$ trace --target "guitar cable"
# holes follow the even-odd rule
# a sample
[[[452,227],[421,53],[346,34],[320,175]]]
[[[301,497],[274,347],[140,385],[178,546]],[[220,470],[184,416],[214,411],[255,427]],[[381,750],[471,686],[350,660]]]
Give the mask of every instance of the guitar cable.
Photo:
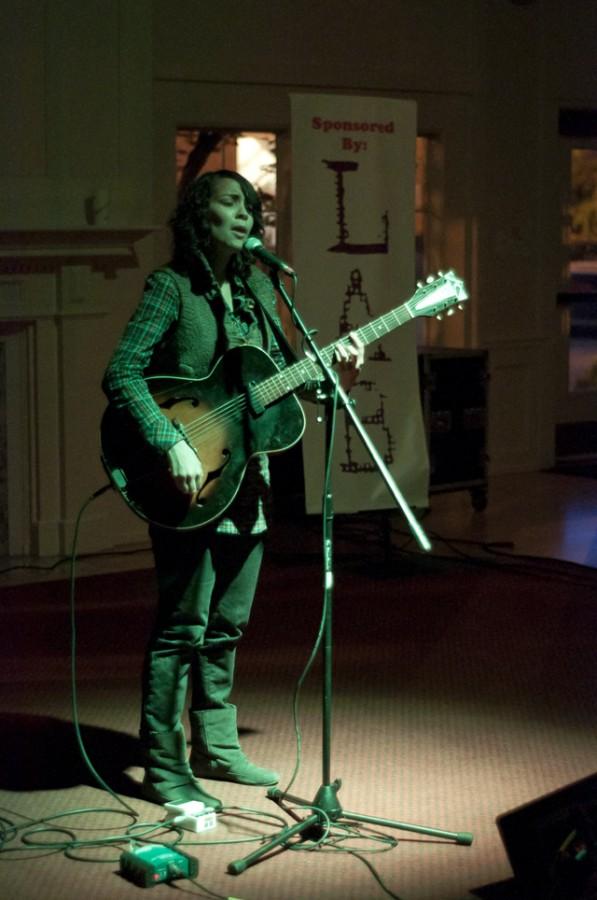
[[[108,482],[89,496],[80,509],[75,522],[70,558],[69,589],[69,612],[71,635],[70,669],[71,685],[71,699],[72,717],[78,747],[85,764],[93,778],[102,789],[106,791],[130,813],[137,819],[138,813],[127,803],[107,784],[94,767],[86,751],[82,737],[80,728],[78,706],[77,679],[77,637],[75,595],[77,547],[81,522],[85,511],[92,502],[113,486]]]
[[[92,493],[82,505],[76,517],[70,555],[60,561],[70,560],[69,585],[69,613],[71,633],[70,665],[72,718],[79,752],[89,772],[98,786],[116,800],[122,809],[99,807],[75,808],[35,819],[17,813],[24,822],[17,824],[0,815],[0,855],[17,854],[17,860],[22,852],[49,855],[62,852],[69,859],[87,862],[113,864],[120,860],[93,852],[113,848],[117,851],[123,845],[131,847],[140,843],[165,847],[215,845],[261,842],[268,836],[263,834],[220,840],[190,840],[170,821],[140,822],[140,813],[121,798],[104,780],[95,768],[87,753],[80,729],[77,686],[77,637],[75,595],[77,549],[81,524],[85,512],[92,502],[112,487],[109,482]],[[361,835],[354,829],[334,825],[333,831],[328,827],[323,838],[310,847],[345,852],[366,865],[385,894],[396,900],[401,898],[389,890],[373,867],[355,847],[344,847],[342,842],[348,839],[365,839],[382,846],[381,850],[369,849],[370,853],[382,852],[397,845],[394,838],[370,830],[370,835]],[[106,813],[129,816],[133,821],[119,833],[87,839],[79,839],[76,832],[77,826],[61,825],[58,821],[72,816]],[[267,824],[264,819],[285,827],[288,823],[277,814],[251,808],[231,806],[222,810],[222,814]],[[298,694],[317,654],[324,629],[320,627],[318,636],[306,667],[295,691],[295,725],[297,729],[297,766],[287,790],[298,773],[301,758],[300,747],[300,726],[298,720]],[[220,894],[193,878],[187,878],[188,883],[216,900],[236,900],[232,896]],[[326,464],[326,486],[330,483],[331,449]],[[174,837],[164,843],[164,831],[174,831]],[[335,428],[335,417],[337,406],[334,401],[331,428]],[[10,846],[20,836],[21,847]],[[297,845],[288,848],[297,850],[310,848]]]

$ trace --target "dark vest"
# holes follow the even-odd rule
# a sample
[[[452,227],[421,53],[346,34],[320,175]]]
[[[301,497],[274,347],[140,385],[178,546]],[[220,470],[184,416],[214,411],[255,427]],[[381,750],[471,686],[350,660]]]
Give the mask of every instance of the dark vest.
[[[170,267],[159,269],[172,280],[179,297],[179,316],[155,350],[148,374],[178,375],[199,378],[205,377],[218,359],[233,343],[224,325],[224,304],[216,289],[208,282],[203,273],[183,274]],[[249,277],[245,282],[246,294],[256,300],[255,311],[259,326],[254,332],[249,342],[270,351],[274,340],[271,325],[261,306],[263,306],[269,315],[277,319],[275,294],[269,278],[256,267],[252,267]]]

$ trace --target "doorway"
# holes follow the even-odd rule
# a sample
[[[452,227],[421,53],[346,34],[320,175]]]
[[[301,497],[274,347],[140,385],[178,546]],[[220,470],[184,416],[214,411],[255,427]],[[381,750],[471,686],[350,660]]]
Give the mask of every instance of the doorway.
[[[560,132],[563,194],[562,201],[562,260],[561,287],[557,297],[566,369],[566,384],[560,395],[556,420],[556,462],[560,465],[597,461],[597,112],[582,110],[562,110],[560,116]]]

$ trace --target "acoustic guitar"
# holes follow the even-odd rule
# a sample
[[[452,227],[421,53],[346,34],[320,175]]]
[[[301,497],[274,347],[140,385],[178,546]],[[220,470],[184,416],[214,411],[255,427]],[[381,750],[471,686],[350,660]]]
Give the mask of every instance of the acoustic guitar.
[[[305,427],[305,415],[294,391],[310,381],[317,380],[319,371],[316,363],[306,357],[280,370],[266,352],[257,347],[243,346],[226,351],[206,377],[197,379],[174,376],[153,376],[146,379],[152,397],[162,412],[198,454],[204,470],[204,479],[199,491],[191,495],[178,490],[169,472],[165,454],[151,447],[144,439],[129,414],[112,406],[107,407],[101,422],[102,461],[112,484],[135,514],[148,521],[166,528],[184,530],[202,527],[220,517],[236,496],[249,460],[256,454],[282,452],[300,440]],[[408,301],[357,329],[356,333],[365,346],[417,317],[424,316],[441,317],[446,310],[450,314],[468,298],[463,281],[451,271],[427,279]],[[337,340],[320,351],[327,364],[333,361]],[[339,340],[349,344],[348,336]]]

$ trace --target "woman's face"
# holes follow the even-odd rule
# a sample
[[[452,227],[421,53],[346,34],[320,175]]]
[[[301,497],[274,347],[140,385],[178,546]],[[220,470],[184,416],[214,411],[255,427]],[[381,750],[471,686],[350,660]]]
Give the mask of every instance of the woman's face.
[[[253,217],[247,208],[245,198],[239,183],[232,178],[217,178],[213,184],[208,210],[208,217],[214,251],[217,255],[230,255],[241,250],[253,226]]]

